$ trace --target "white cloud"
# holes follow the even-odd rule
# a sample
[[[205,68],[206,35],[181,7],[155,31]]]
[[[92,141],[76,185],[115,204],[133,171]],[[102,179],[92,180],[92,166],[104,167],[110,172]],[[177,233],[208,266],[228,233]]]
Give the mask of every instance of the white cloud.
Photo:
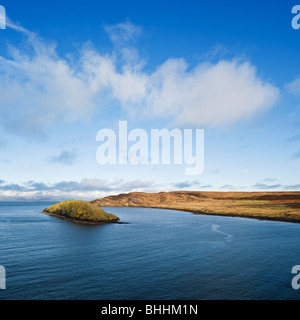
[[[78,72],[65,60],[58,57],[53,46],[44,44],[35,38],[30,40],[34,50],[31,54],[15,49],[11,53],[11,59],[0,58],[0,95],[1,99],[0,106],[1,117],[4,125],[8,128],[19,128],[20,131],[28,131],[47,127],[57,119],[72,120],[83,117],[91,113],[95,106],[92,100],[92,90]]]
[[[7,17],[6,18],[6,26],[14,30],[28,35],[29,36],[35,36],[35,34],[27,29],[18,24],[13,22]]]
[[[117,46],[124,45],[131,41],[133,41],[137,39],[142,33],[142,28],[139,26],[132,24],[128,19],[128,21],[121,23],[120,23],[113,25],[105,25],[104,28],[106,32],[107,32],[109,36],[111,41]]]
[[[179,125],[215,126],[230,124],[252,116],[273,106],[276,102],[280,91],[271,84],[263,81],[257,74],[256,69],[251,63],[237,60],[223,61],[213,64],[203,62],[191,69],[184,59],[169,59],[152,72],[144,71],[144,62],[138,56],[136,50],[125,46],[126,42],[139,35],[141,30],[129,22],[112,26],[105,26],[116,48],[120,43],[122,52],[120,60],[114,51],[111,55],[103,55],[92,49],[83,49],[79,58],[68,59],[57,54],[55,46],[42,40],[28,30],[9,22],[10,27],[25,34],[27,38],[28,48],[12,49],[9,58],[0,57],[0,113],[3,126],[10,130],[18,130],[22,132],[37,130],[47,127],[57,120],[72,121],[91,116],[95,110],[106,106],[108,98],[119,102],[121,108],[134,115],[146,118],[164,118],[169,121],[174,121]]]
[[[279,95],[279,90],[270,84],[264,82],[257,76],[255,67],[248,62],[240,62],[236,60],[230,61],[221,61],[215,64],[202,63],[190,71],[184,59],[170,59],[156,70],[156,72],[152,77],[151,91],[146,98],[146,105],[155,115],[168,116],[172,115],[178,124],[192,125],[215,126],[233,123],[241,119],[247,118],[274,105]]]
[[[299,96],[300,94],[300,77],[297,77],[296,79],[289,83],[288,83],[286,87],[287,87],[288,91],[292,94],[296,96]]]

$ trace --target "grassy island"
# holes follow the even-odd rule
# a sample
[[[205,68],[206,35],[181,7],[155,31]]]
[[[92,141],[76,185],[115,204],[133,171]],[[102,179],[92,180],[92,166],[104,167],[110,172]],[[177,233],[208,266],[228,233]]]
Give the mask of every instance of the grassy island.
[[[103,209],[96,205],[85,201],[77,200],[72,201],[64,201],[53,205],[48,208],[44,209],[43,212],[48,214],[76,222],[93,224],[110,223],[119,221],[119,218],[113,214],[105,212]]]

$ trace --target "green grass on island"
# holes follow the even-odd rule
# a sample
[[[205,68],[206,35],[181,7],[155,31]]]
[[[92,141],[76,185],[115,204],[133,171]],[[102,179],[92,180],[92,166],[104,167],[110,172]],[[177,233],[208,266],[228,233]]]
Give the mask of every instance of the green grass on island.
[[[70,220],[86,223],[102,223],[115,222],[119,221],[119,218],[113,214],[105,212],[103,209],[96,205],[86,201],[78,200],[71,201],[64,201],[53,205],[48,208],[44,209],[43,212],[48,214],[53,215]]]

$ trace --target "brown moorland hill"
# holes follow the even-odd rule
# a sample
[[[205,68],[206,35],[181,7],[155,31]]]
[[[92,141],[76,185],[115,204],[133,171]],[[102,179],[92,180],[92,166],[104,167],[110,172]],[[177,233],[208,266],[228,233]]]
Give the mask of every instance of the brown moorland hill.
[[[174,191],[172,192],[149,193],[135,192],[110,196],[91,201],[101,207],[139,207],[158,208],[180,210],[192,212],[198,214],[233,216],[273,220],[296,222],[300,222],[300,192],[212,192],[190,191]]]

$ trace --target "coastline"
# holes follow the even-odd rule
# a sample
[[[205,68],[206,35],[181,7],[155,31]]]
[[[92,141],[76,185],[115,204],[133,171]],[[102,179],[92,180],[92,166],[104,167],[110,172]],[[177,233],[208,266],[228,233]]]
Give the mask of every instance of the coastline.
[[[217,213],[197,211],[185,209],[162,207],[139,206],[119,206],[115,205],[117,206],[103,206],[105,207],[109,207],[111,208],[116,207],[125,208],[123,207],[132,208],[143,208],[168,210],[179,211],[185,212],[197,215],[211,216],[215,216],[232,217],[239,218],[254,219],[264,221],[274,221],[283,222],[296,223],[300,223],[300,219],[296,219],[281,217],[264,216],[260,216],[236,214],[232,213],[232,214]],[[119,223],[123,223],[121,222],[116,222]]]
[[[91,201],[93,203],[103,207],[132,207],[151,208],[184,211],[194,214],[217,216],[233,217],[285,222],[296,223],[300,223],[300,192],[221,192],[177,191],[171,192],[150,193],[136,192],[105,197]]]
[[[210,213],[198,211],[187,211],[193,214],[203,215],[216,216],[232,217],[241,218],[253,219],[265,221],[272,221],[285,222],[296,223],[300,223],[300,219],[296,219],[285,217],[280,217],[264,216],[260,216],[236,214],[230,214],[214,213]],[[178,210],[181,211],[185,211],[187,210]],[[176,209],[172,209],[170,210],[174,210]]]

